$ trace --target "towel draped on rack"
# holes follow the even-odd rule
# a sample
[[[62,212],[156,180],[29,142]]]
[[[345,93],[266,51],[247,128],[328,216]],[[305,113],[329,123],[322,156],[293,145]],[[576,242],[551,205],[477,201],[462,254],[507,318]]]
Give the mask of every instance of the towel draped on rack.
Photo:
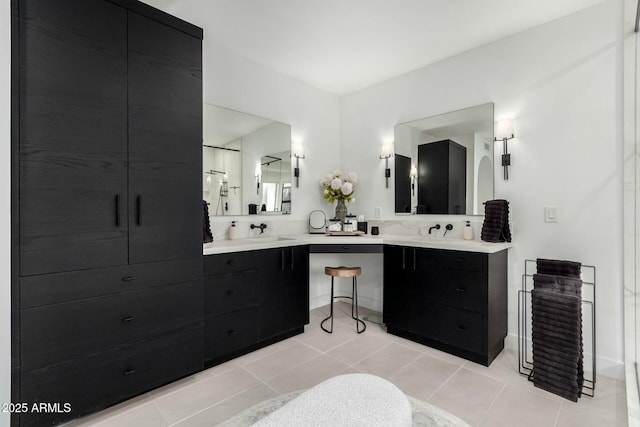
[[[533,381],[535,386],[556,394],[575,402],[581,395],[584,382],[581,299],[582,282],[580,278],[581,264],[573,261],[537,259],[537,274],[533,274],[532,307]]]
[[[208,208],[208,203],[203,200],[203,243],[208,243],[213,241],[213,237],[212,232],[210,226],[210,220]]]

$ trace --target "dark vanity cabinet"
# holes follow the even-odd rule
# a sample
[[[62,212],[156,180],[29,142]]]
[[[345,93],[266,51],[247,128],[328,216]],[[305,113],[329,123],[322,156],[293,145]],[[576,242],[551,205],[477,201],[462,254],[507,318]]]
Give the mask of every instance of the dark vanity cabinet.
[[[303,332],[304,325],[309,323],[308,267],[309,253],[308,246],[293,246],[289,247],[210,255],[205,257],[204,269],[205,279],[204,301],[205,321],[204,325],[205,355],[206,366],[211,366],[293,335]]]
[[[466,214],[467,148],[451,140],[444,140],[418,145],[418,201],[417,214]]]
[[[14,105],[12,154],[15,197],[12,212],[15,234],[13,253],[18,259],[12,291],[20,298],[13,308],[13,334],[20,338],[13,352],[18,362],[12,377],[14,402],[41,403],[68,402],[71,412],[22,414],[20,425],[56,424],[91,412],[203,369],[202,248],[201,244],[202,30],[139,2],[128,0],[13,0],[12,27],[14,48],[19,49],[13,60]]]
[[[507,250],[489,254],[481,253],[396,246],[387,245],[384,251],[384,320],[390,333],[405,337],[488,366],[503,348],[507,330]]]

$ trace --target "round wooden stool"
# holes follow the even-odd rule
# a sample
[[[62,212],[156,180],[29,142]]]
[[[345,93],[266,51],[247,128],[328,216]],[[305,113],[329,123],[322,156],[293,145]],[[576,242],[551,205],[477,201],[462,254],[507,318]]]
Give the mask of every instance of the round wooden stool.
[[[357,333],[360,334],[366,330],[366,324],[358,316],[357,293],[357,278],[361,273],[361,267],[346,267],[342,266],[336,267],[327,267],[325,269],[325,274],[331,276],[331,295],[330,316],[321,321],[321,327],[325,332],[332,333],[333,329],[333,319],[334,315],[333,310],[333,303],[334,299],[341,298],[352,299],[352,311],[351,316],[356,322]],[[334,277],[352,277],[352,296],[334,296]],[[324,327],[324,322],[330,319],[331,321],[331,326],[329,330]],[[362,330],[360,330],[360,325],[362,325]]]

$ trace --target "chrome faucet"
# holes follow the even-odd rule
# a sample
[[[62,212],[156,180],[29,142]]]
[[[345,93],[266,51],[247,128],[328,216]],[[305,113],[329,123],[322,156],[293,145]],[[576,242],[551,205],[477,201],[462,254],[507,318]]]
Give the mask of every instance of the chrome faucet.
[[[432,234],[431,233],[433,229],[439,230],[441,228],[440,224],[436,224],[436,225],[429,228],[428,233],[428,234]]]
[[[266,230],[267,226],[265,223],[261,223],[260,225],[251,224],[250,227],[252,230],[256,228],[259,228],[260,230],[260,234],[263,234],[265,228]]]

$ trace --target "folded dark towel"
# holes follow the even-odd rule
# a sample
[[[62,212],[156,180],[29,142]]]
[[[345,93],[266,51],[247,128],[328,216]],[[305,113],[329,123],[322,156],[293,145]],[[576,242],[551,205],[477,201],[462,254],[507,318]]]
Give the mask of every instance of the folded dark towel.
[[[507,200],[498,199],[485,202],[485,216],[481,232],[481,240],[489,242],[511,242],[511,235],[509,225],[509,206]]]
[[[210,226],[210,220],[208,208],[208,203],[203,200],[203,243],[213,242],[213,237]]]
[[[538,274],[545,274],[565,276],[577,278],[580,278],[581,274],[581,263],[573,261],[546,259],[538,258],[536,261],[536,269]]]
[[[534,288],[531,293],[532,295],[532,304],[537,305],[542,304],[546,307],[557,309],[565,310],[572,313],[581,313],[581,298],[575,295],[564,294],[547,289],[536,289]]]
[[[550,274],[542,274],[538,273],[533,275],[533,282],[534,288],[541,288],[552,289],[560,292],[564,294],[571,294],[581,296],[582,279]]]

